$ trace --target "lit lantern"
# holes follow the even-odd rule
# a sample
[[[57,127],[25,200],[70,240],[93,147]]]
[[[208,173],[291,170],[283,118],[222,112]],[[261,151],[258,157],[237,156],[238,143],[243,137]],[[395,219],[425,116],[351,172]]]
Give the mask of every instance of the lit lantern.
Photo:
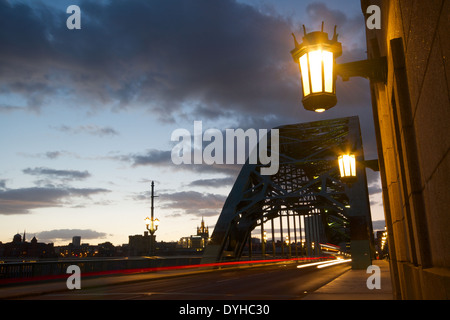
[[[304,32],[303,43],[299,44],[296,39],[294,34],[295,49],[291,51],[294,61],[299,64],[303,89],[303,97],[302,101],[305,109],[317,112],[322,112],[335,106],[337,102],[336,93],[336,80],[335,59],[342,54],[342,48],[341,43],[337,41],[336,27],[335,26],[333,39],[329,40],[327,33],[323,32],[323,22],[322,24],[322,30],[306,34],[305,26],[303,26]]]
[[[159,219],[151,218],[147,217],[144,219],[146,226],[147,230],[153,235],[158,228],[159,223]]]
[[[338,157],[339,167],[341,178],[344,182],[349,182],[349,183],[357,181],[356,180],[356,162],[355,155],[353,154],[346,154]]]

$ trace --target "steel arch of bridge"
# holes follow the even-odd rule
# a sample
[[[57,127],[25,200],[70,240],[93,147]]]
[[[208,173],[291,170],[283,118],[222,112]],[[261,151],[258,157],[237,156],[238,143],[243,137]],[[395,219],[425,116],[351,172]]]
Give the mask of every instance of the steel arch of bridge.
[[[322,240],[324,231],[328,241],[332,237],[345,230],[351,239],[351,248],[354,268],[363,268],[370,264],[371,218],[365,170],[362,165],[357,166],[357,181],[348,186],[340,180],[337,158],[342,152],[351,150],[355,154],[358,163],[362,163],[364,159],[359,121],[358,117],[344,118],[289,125],[278,127],[279,133],[279,170],[276,175],[260,175],[261,164],[244,164],[229,195],[226,200],[211,237],[203,255],[203,262],[220,261],[228,259],[239,259],[252,231],[259,225],[262,231],[265,223],[284,216],[303,217],[298,219],[299,225],[303,219],[305,234],[305,243],[309,245],[309,250],[302,253],[310,256],[317,254],[317,245],[312,251],[310,244]],[[350,228],[342,227],[349,224]],[[339,228],[332,228],[337,224]],[[313,221],[322,221],[314,224]]]

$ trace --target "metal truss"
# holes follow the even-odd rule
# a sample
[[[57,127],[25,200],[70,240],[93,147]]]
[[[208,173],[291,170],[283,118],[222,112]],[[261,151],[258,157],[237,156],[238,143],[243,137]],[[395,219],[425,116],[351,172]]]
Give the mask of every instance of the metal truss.
[[[264,225],[270,221],[273,230],[274,220],[293,222],[294,238],[288,241],[296,243],[302,240],[302,223],[306,246],[300,255],[317,255],[319,249],[318,242],[328,242],[349,241],[348,216],[357,215],[365,217],[370,221],[370,213],[366,179],[364,170],[358,172],[361,183],[350,186],[345,184],[340,180],[337,159],[339,154],[350,149],[355,153],[360,161],[364,161],[358,117],[344,118],[281,126],[279,130],[279,172],[274,175],[261,175],[260,170],[263,165],[246,163],[242,168],[228,197],[225,202],[223,208],[203,256],[204,262],[217,261],[240,258],[247,242],[250,238],[252,230],[259,226],[262,240]],[[356,196],[360,205],[358,214],[351,210],[353,200]],[[313,250],[311,243],[317,243]],[[355,195],[355,185],[358,190]],[[298,253],[296,244],[295,249]]]

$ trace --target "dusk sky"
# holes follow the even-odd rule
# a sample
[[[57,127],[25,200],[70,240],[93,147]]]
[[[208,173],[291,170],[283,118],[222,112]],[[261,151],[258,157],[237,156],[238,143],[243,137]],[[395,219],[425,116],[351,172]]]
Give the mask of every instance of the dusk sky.
[[[365,24],[359,0],[321,1],[202,0],[20,1],[0,0],[0,242],[10,242],[16,233],[26,231],[28,241],[35,235],[39,242],[53,242],[57,245],[67,245],[76,234],[85,243],[95,244],[109,241],[116,245],[128,243],[128,236],[145,232],[144,218],[150,215],[150,181],[155,180],[155,217],[161,221],[156,235],[158,241],[175,241],[195,233],[202,217],[212,231],[239,169],[236,165],[173,165],[170,156],[174,143],[169,140],[174,129],[183,128],[193,132],[194,121],[202,121],[204,129],[271,128],[282,125],[359,115],[366,159],[376,159],[377,155],[368,80],[358,78],[337,82],[338,105],[322,114],[306,111],[301,104],[300,73],[290,54],[294,46],[292,31],[301,39],[303,23],[309,32],[319,30],[323,20],[327,32],[332,34],[335,24],[344,50],[337,63],[365,59]],[[379,174],[367,169],[373,221],[384,220]],[[68,30],[66,8],[73,4],[81,8],[81,30]]]

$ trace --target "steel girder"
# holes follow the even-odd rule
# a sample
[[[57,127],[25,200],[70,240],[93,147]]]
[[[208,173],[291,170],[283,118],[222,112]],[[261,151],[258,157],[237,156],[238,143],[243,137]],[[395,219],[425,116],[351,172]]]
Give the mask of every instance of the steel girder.
[[[209,242],[203,254],[203,262],[221,261],[227,259],[239,259],[252,230],[256,227],[272,219],[288,214],[308,216],[320,214],[324,226],[328,228],[326,233],[330,238],[337,235],[333,231],[333,225],[338,225],[341,233],[343,224],[352,216],[362,216],[367,223],[371,222],[365,170],[358,169],[358,181],[352,185],[347,185],[340,181],[337,158],[342,152],[350,150],[356,154],[358,161],[363,162],[363,151],[358,117],[345,118],[289,125],[278,127],[279,133],[279,170],[277,174],[269,176],[259,174],[262,164],[244,164],[224,205]]]

